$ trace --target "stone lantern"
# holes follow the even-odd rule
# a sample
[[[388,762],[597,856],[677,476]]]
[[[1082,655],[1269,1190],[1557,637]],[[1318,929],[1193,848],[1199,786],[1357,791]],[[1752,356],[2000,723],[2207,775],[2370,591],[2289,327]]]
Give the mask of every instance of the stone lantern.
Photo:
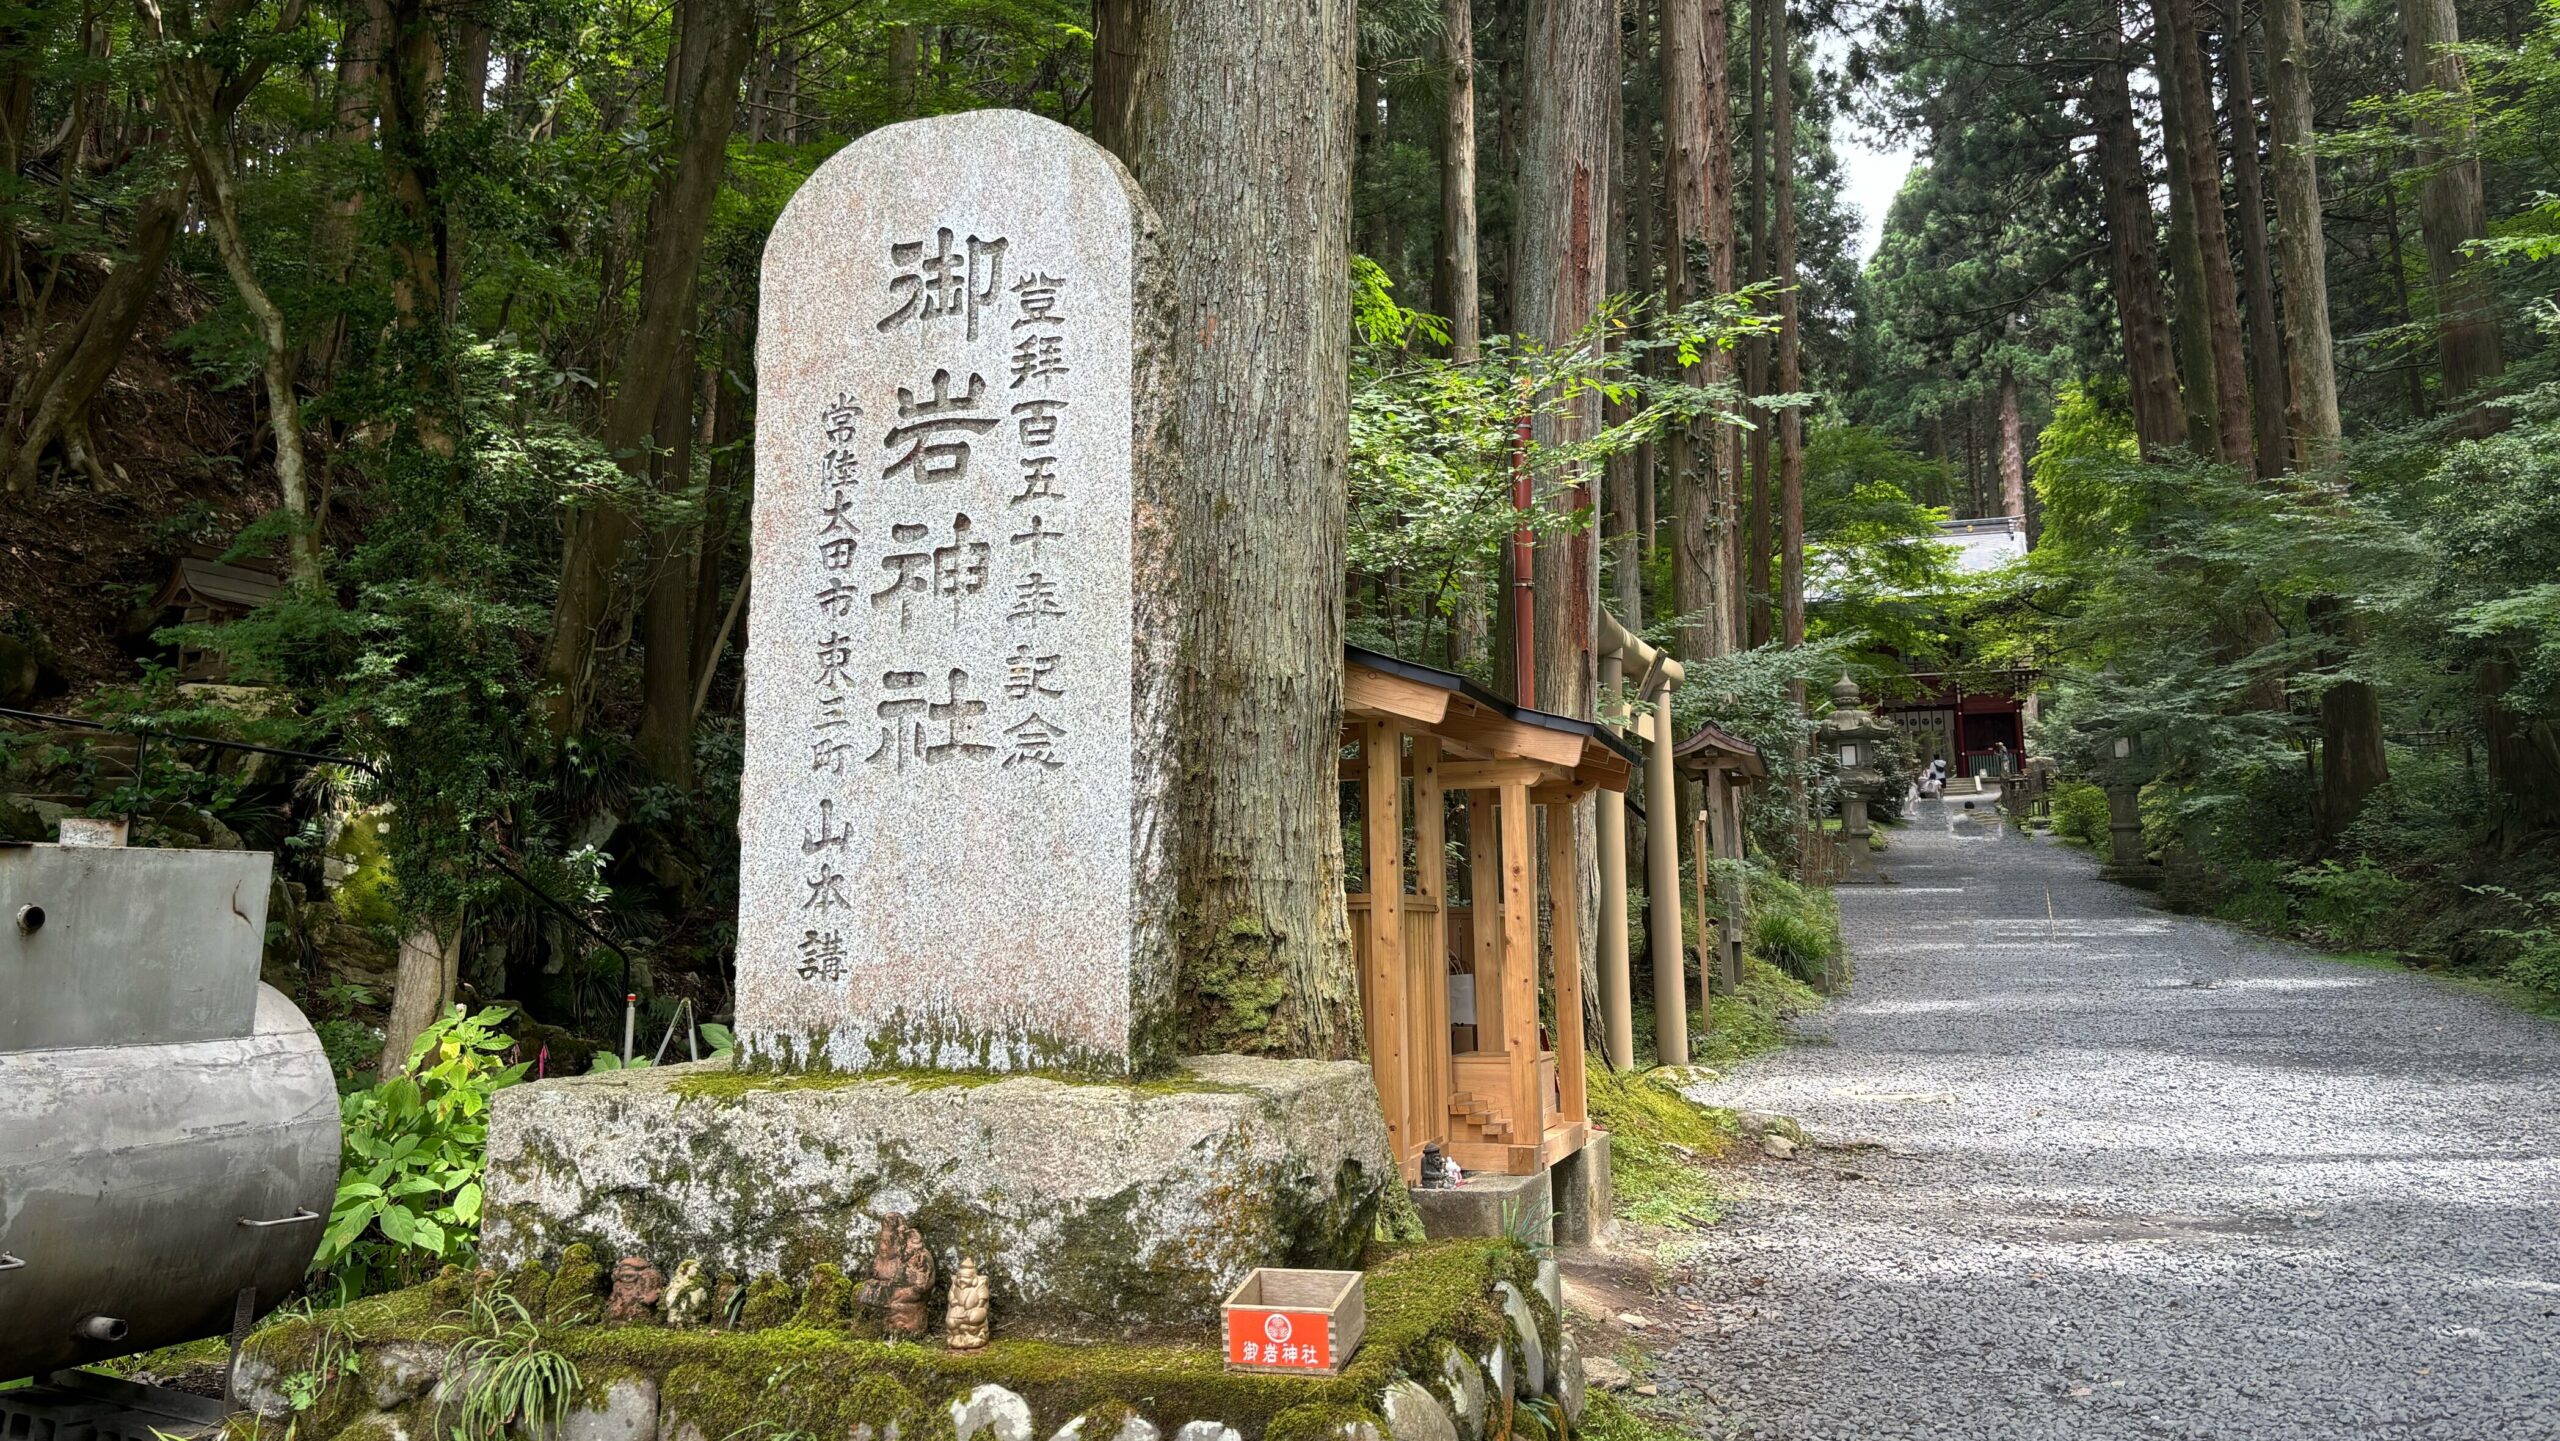
[[[1843,883],[1873,883],[1888,880],[1874,865],[1870,845],[1869,804],[1881,791],[1885,780],[1878,768],[1880,742],[1895,733],[1894,725],[1860,707],[1857,683],[1845,672],[1832,688],[1833,708],[1818,725],[1817,734],[1822,744],[1831,749],[1839,762],[1838,777],[1842,792]]]
[[[2135,736],[2119,730],[2110,740],[2107,793],[2109,809],[2110,854],[2108,863],[2100,868],[2100,877],[2146,889],[2158,887],[2161,873],[2147,862],[2143,852],[2139,799],[2141,783],[2134,773],[2133,759],[2139,747]]]

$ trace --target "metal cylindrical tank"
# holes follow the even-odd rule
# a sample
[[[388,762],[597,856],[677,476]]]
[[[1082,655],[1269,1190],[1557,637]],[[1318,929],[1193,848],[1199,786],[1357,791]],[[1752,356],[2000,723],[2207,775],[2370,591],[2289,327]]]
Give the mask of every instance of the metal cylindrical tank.
[[[335,1082],[312,1026],[286,996],[255,981],[269,858],[226,853],[119,850],[78,855],[41,847],[0,850],[0,926],[30,905],[45,908],[43,925],[0,932],[0,1038],[0,1381],[229,1332],[245,1291],[253,1314],[269,1310],[301,1284],[332,1204],[341,1152]],[[177,1013],[151,1014],[153,998],[184,1000]],[[121,972],[127,991],[111,996],[100,977]]]
[[[253,1289],[255,1311],[270,1309],[302,1282],[332,1203],[339,1160],[339,1112],[333,1078],[311,1025],[283,994],[261,985],[252,1035],[168,1044],[0,1053],[0,1254],[0,1378],[31,1375],[229,1331],[240,1292]]]

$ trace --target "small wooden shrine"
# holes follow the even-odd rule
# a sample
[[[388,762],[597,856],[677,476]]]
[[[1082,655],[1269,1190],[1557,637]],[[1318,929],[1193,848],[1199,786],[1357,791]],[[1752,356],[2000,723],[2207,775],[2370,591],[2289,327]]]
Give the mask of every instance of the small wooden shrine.
[[[1624,791],[1634,752],[1591,723],[1517,707],[1457,675],[1347,647],[1343,735],[1345,796],[1357,789],[1359,889],[1347,892],[1371,1060],[1392,1145],[1410,1181],[1429,1142],[1469,1171],[1530,1176],[1581,1150],[1589,1136],[1571,804],[1596,790]],[[1549,908],[1546,978],[1555,1025],[1541,1017],[1540,872]],[[1542,842],[1535,812],[1549,817]]]
[[[241,618],[276,595],[282,583],[267,569],[224,562],[208,554],[192,553],[178,559],[151,608],[164,625],[205,623],[222,624]],[[225,668],[220,656],[196,646],[182,644],[176,652],[175,669],[181,681],[218,681],[225,678]]]
[[[1673,764],[1701,788],[1693,847],[1698,914],[1703,918],[1717,913],[1708,903],[1713,881],[1711,859],[1738,861],[1744,858],[1744,803],[1749,790],[1769,778],[1766,762],[1752,743],[1708,723],[1673,748]],[[1739,887],[1729,887],[1713,961],[1719,990],[1729,995],[1739,985],[1745,914]],[[1702,976],[1708,959],[1702,934]]]

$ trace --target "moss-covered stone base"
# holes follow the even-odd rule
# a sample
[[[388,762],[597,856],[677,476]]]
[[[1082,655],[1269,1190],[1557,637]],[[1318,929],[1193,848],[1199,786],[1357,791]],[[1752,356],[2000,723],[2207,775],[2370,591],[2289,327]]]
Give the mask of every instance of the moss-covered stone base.
[[[1192,1057],[1177,1076],[1133,1083],[1075,1082],[1059,1078],[751,1073],[714,1063],[587,1075],[510,1088],[495,1099],[490,1138],[484,1255],[501,1270],[551,1261],[581,1241],[604,1260],[641,1255],[669,1275],[688,1258],[751,1289],[757,1276],[803,1277],[823,1263],[854,1277],[868,1276],[881,1216],[894,1210],[912,1218],[947,1277],[967,1254],[992,1278],[994,1308],[1016,1334],[1083,1337],[1195,1331],[1211,1322],[1224,1295],[1255,1266],[1341,1267],[1353,1263],[1403,1195],[1368,1069],[1357,1063]]]
[[[536,1371],[520,1359],[548,1352],[575,1371],[558,1400],[575,1414],[562,1435],[654,1435],[664,1441],[719,1441],[730,1436],[885,1437],[892,1422],[901,1441],[956,1441],[952,1405],[983,1385],[1001,1386],[1028,1401],[1038,1438],[1087,1417],[1083,1435],[1107,1441],[1130,1416],[1147,1419],[1168,1439],[1194,1421],[1232,1427],[1245,1441],[1339,1439],[1347,1427],[1385,1437],[1381,1397],[1400,1380],[1415,1381],[1457,1411],[1465,1405],[1455,1366],[1519,1377],[1523,1340],[1495,1292],[1504,1283],[1533,1299],[1541,1332],[1552,1338],[1556,1321],[1537,1288],[1535,1257],[1511,1241],[1469,1240],[1414,1246],[1374,1259],[1366,1281],[1368,1322],[1363,1344],[1341,1376],[1327,1378],[1228,1373],[1212,1327],[1180,1342],[1092,1344],[1002,1338],[979,1352],[951,1352],[938,1343],[894,1342],[792,1323],[761,1330],[522,1322],[513,1291],[539,1286],[542,1306],[559,1308],[558,1277],[540,1272],[423,1286],[331,1311],[277,1318],[249,1341],[241,1367],[242,1435],[291,1433],[305,1441],[378,1441],[391,1436],[497,1441],[467,1434],[472,1390]],[[445,1358],[440,1380],[385,1384],[422,1347]],[[1477,1404],[1476,1429],[1496,1436],[1521,1402],[1498,1394]]]

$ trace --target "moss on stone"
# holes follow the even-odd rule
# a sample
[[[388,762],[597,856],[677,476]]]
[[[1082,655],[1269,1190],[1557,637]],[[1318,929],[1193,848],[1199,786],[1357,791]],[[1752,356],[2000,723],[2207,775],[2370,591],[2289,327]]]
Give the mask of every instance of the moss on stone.
[[[811,1269],[800,1306],[791,1323],[797,1327],[821,1330],[842,1330],[854,1317],[853,1287],[842,1270],[833,1264],[820,1264]]]
[[[745,1330],[588,1325],[545,1326],[544,1343],[576,1367],[586,1394],[627,1376],[658,1377],[662,1410],[671,1425],[690,1425],[711,1441],[746,1428],[842,1441],[867,1423],[880,1438],[895,1420],[902,1441],[948,1441],[950,1402],[987,1382],[1002,1385],[1027,1399],[1046,1433],[1078,1414],[1087,1417],[1085,1441],[1110,1441],[1129,1415],[1148,1416],[1167,1430],[1188,1420],[1215,1419],[1263,1441],[1338,1441],[1342,1425],[1376,1425],[1375,1400],[1398,1377],[1435,1378],[1443,1345],[1480,1357],[1502,1341],[1508,1329],[1490,1289],[1506,1279],[1534,1296],[1535,1258],[1508,1240],[1462,1240],[1398,1248],[1370,1258],[1365,1342],[1339,1378],[1230,1373],[1208,1330],[1175,1341],[1074,1344],[1007,1338],[973,1352],[851,1335],[840,1321],[809,1325],[829,1292],[849,1296],[852,1288],[841,1274],[812,1277],[807,1301],[776,1276],[756,1277],[745,1292]],[[361,1346],[396,1339],[433,1341],[446,1316],[430,1285],[271,1325],[251,1341],[288,1373],[305,1368],[324,1328]],[[348,1382],[333,1388],[325,1403],[340,1427],[367,1410],[362,1387]],[[303,1435],[333,1435],[307,1423]]]
[[[794,1289],[779,1277],[765,1275],[754,1277],[748,1285],[740,1321],[741,1329],[762,1330],[788,1324],[797,1311],[798,1299]]]
[[[609,1271],[588,1243],[579,1242],[566,1247],[537,1316],[555,1324],[588,1324],[602,1318]]]

